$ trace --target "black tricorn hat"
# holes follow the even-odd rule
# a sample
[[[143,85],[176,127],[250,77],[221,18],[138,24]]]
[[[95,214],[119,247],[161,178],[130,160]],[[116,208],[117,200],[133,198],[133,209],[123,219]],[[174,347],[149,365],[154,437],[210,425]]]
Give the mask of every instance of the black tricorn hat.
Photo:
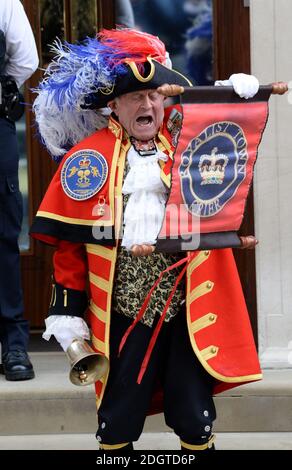
[[[132,61],[127,64],[127,73],[117,77],[115,85],[108,89],[105,88],[101,89],[97,92],[90,94],[85,97],[85,102],[82,108],[95,109],[107,106],[107,103],[115,98],[127,93],[149,89],[155,89],[166,83],[179,85],[184,87],[188,86],[192,86],[192,83],[182,74],[162,64],[156,60],[148,57],[146,62],[138,67],[136,63]],[[141,73],[141,67],[143,70]]]
[[[166,83],[171,85],[190,86],[189,80],[178,72],[167,67],[170,62],[163,42],[156,36],[133,29],[120,29],[108,30],[102,29],[95,38],[87,38],[80,43],[72,44],[56,40],[52,46],[55,56],[53,60],[48,66],[43,79],[36,91],[38,95],[34,102],[33,108],[41,137],[47,148],[57,161],[66,153],[66,150],[82,140],[86,136],[105,126],[107,120],[103,108],[113,99],[124,94],[140,90],[154,89]]]

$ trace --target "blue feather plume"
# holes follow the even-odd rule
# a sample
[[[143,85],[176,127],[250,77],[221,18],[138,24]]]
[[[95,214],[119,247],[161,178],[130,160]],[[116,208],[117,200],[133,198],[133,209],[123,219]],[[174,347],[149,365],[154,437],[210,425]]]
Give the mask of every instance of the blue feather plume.
[[[87,38],[83,43],[77,44],[71,44],[57,40],[53,43],[52,50],[56,56],[47,69],[45,78],[41,84],[39,90],[41,91],[45,90],[52,98],[61,110],[65,105],[71,109],[80,107],[84,102],[85,96],[103,89],[111,89],[114,85],[117,77],[127,73],[127,67],[123,64],[116,65],[113,58],[118,56],[116,51],[107,45],[105,45],[95,38]]]
[[[114,58],[119,56],[117,51],[107,45],[103,45],[97,38],[87,38],[83,43],[77,44],[62,43],[58,38],[53,44],[51,49],[55,56],[45,72],[45,76],[38,89],[34,90],[38,95],[34,102],[33,109],[35,113],[37,127],[42,141],[55,160],[59,161],[69,148],[97,130],[107,125],[109,113],[107,109],[93,110],[84,108],[85,102],[88,95],[102,90],[107,91],[113,88],[117,77],[127,73],[127,67],[123,64],[117,64]]]

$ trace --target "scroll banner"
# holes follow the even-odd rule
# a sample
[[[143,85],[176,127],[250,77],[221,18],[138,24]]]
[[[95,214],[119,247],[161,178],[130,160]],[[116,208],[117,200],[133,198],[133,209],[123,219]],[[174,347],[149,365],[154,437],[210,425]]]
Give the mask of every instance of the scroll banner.
[[[156,250],[167,252],[200,249],[210,249],[232,247],[238,247],[242,244],[237,234],[242,222],[248,193],[252,183],[254,166],[256,161],[258,149],[268,118],[268,101],[272,92],[272,86],[262,86],[254,98],[247,100],[240,98],[231,87],[206,87],[186,88],[181,98],[181,105],[177,107],[170,117],[170,123],[183,119],[174,157],[171,187],[163,224],[157,240]]]

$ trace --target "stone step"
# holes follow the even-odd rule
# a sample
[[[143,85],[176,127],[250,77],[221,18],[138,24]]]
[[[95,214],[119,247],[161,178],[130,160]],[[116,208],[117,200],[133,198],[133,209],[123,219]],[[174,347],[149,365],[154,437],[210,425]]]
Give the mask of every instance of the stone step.
[[[93,434],[41,434],[43,435],[0,436],[0,451],[3,450],[97,450],[97,442]],[[216,436],[216,449],[221,450],[292,450],[292,433],[218,433]],[[134,444],[136,450],[180,450],[178,438],[172,433],[166,432],[164,433],[143,433],[138,442]]]
[[[77,387],[71,384],[68,377],[69,366],[67,359],[63,353],[53,352],[39,353],[30,353],[36,372],[36,379],[22,382],[8,382],[0,374],[0,436],[18,435],[95,433],[97,425],[95,405],[95,399],[93,387]],[[218,417],[215,424],[215,432],[292,432],[292,403],[291,370],[265,370],[263,381],[243,386],[224,393],[215,398]],[[157,415],[147,418],[144,429],[145,433],[162,432],[169,431],[164,422],[163,415]]]

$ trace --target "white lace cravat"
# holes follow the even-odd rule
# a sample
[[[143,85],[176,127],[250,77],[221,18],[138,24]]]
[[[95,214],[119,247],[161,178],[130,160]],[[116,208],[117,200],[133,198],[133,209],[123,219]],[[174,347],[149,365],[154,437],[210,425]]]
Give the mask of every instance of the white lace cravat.
[[[129,149],[127,157],[130,169],[124,181],[122,192],[125,195],[129,194],[129,198],[124,215],[124,230],[122,243],[129,251],[134,244],[155,244],[163,221],[168,190],[163,183],[160,177],[160,168],[158,160],[166,161],[168,157],[161,151],[157,150],[156,154],[144,157],[138,154],[133,146]]]

